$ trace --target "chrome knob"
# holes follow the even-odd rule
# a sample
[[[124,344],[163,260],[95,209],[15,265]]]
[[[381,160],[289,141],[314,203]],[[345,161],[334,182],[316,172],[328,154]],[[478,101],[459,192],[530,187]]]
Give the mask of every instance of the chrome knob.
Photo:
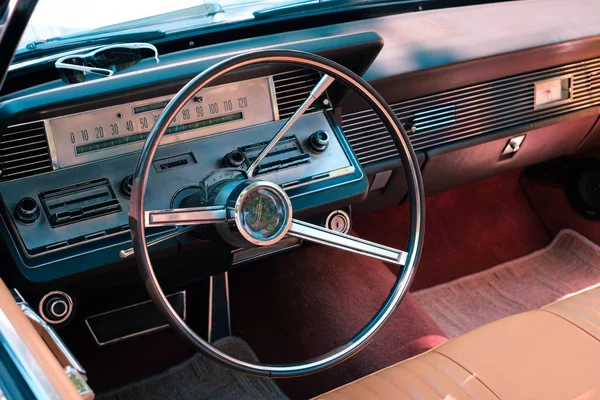
[[[320,130],[315,132],[310,136],[308,140],[308,144],[310,149],[316,152],[322,152],[326,150],[329,144],[329,136],[327,132]]]
[[[134,175],[133,177],[133,174],[127,176],[122,180],[121,185],[121,192],[125,198],[130,198],[132,189]]]
[[[15,214],[17,219],[21,222],[26,224],[30,224],[36,221],[39,217],[40,213],[36,200],[30,197],[25,197],[20,200],[15,209]]]
[[[236,168],[240,167],[244,164],[245,158],[245,156],[243,152],[239,150],[234,150],[224,156],[222,163],[224,167]]]
[[[42,318],[47,322],[53,324],[58,324],[63,322],[68,319],[72,312],[73,308],[73,303],[71,297],[67,294],[61,291],[53,291],[45,295],[40,302],[38,310]]]

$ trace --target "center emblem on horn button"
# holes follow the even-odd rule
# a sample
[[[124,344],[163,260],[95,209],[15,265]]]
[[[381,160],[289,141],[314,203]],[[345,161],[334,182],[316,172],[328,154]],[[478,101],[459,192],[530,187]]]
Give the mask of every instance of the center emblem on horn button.
[[[291,204],[289,199],[283,190],[276,185],[269,182],[253,182],[244,189],[240,194],[236,202],[235,211],[235,215],[236,223],[241,234],[250,242],[257,245],[267,245],[275,243],[287,233],[291,222]]]

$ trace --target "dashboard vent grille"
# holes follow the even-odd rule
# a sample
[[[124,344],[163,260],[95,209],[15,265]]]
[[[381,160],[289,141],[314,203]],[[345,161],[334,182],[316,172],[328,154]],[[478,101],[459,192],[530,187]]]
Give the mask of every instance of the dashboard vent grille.
[[[279,118],[284,119],[290,117],[307,97],[310,92],[318,82],[320,78],[320,74],[316,71],[307,69],[301,69],[279,74],[273,76],[275,91],[279,113]],[[310,107],[307,112],[314,110],[314,107]]]
[[[407,130],[415,150],[425,150],[441,145],[464,139],[571,112],[600,104],[600,58],[515,76],[393,104],[392,108]],[[364,110],[342,116],[342,128],[359,160],[363,165],[395,157],[397,153],[393,140],[373,111]],[[548,79],[566,77],[571,77],[572,101],[544,108],[534,109],[534,83]]]
[[[52,170],[52,164],[44,126],[43,122],[30,123],[8,127],[0,139],[0,180],[10,180],[34,175]]]

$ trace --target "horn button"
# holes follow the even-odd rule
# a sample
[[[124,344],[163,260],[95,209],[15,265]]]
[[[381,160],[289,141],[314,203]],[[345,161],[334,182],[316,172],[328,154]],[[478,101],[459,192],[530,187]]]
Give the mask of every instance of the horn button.
[[[286,235],[291,224],[292,216],[291,203],[286,193],[278,186],[270,182],[262,181],[254,181],[244,187],[237,197],[234,206],[234,215],[235,223],[241,235],[249,242],[255,245],[262,246],[274,244]]]

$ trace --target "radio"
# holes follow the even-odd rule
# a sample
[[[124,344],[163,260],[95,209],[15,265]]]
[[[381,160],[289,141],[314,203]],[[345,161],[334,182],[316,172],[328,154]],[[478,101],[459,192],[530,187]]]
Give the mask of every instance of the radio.
[[[288,136],[282,138],[260,164],[256,171],[256,175],[264,174],[304,164],[310,164],[311,154],[304,152],[296,136]],[[268,142],[262,142],[240,147],[239,149],[244,155],[248,167],[256,158]]]
[[[64,225],[90,218],[117,212],[122,210],[118,200],[114,192],[110,186],[108,179],[102,178],[73,185],[45,192],[40,194],[40,199],[49,221],[52,227]]]

